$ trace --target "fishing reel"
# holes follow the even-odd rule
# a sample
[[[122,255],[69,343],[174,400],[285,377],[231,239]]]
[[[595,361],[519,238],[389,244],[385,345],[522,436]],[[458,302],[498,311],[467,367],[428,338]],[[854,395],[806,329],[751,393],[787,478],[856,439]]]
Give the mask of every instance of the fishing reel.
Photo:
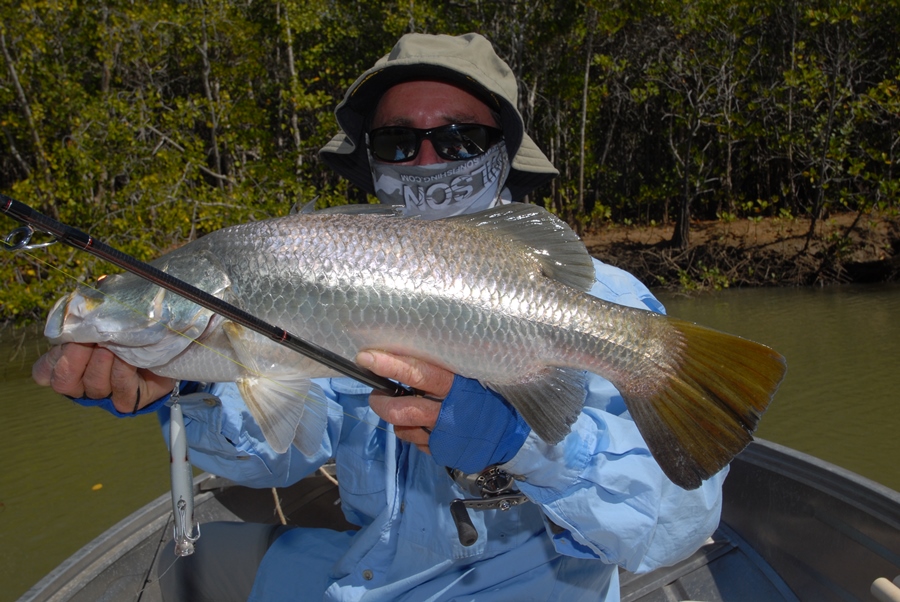
[[[529,501],[527,497],[515,488],[513,477],[497,465],[492,465],[477,474],[467,474],[455,469],[447,468],[448,473],[463,490],[476,497],[472,499],[454,499],[450,505],[450,512],[456,526],[460,543],[467,547],[472,545],[478,540],[478,534],[466,509],[470,508],[476,510],[497,510],[506,511],[513,507]]]

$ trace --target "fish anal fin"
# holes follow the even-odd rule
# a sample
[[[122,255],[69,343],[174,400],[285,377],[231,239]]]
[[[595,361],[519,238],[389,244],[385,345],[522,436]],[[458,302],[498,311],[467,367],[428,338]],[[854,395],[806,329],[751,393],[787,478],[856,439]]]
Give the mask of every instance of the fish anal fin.
[[[784,358],[764,345],[679,320],[669,319],[674,332],[683,343],[668,369],[668,375],[654,387],[647,387],[647,381],[617,384],[629,410],[654,457],[670,480],[685,489],[693,489],[725,467],[752,439],[752,435],[784,376],[786,369]]]
[[[564,438],[582,410],[585,398],[585,373],[580,370],[551,367],[522,383],[497,385],[492,383],[483,384],[496,391],[514,406],[528,424],[541,439],[550,444],[556,444]]]

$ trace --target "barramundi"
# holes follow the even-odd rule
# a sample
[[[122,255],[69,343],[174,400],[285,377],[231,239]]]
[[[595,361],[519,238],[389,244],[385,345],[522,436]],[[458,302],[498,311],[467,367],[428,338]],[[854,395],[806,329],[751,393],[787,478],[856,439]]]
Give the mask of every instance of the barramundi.
[[[418,357],[466,377],[477,379],[506,398],[544,441],[554,445],[564,438],[583,408],[586,371],[605,377],[617,388],[654,457],[670,480],[684,488],[695,488],[726,465],[749,441],[785,373],[785,360],[769,347],[657,313],[606,302],[587,293],[596,279],[592,261],[579,237],[561,220],[535,205],[511,204],[478,213],[435,221],[385,215],[306,212],[217,230],[155,260],[153,265],[296,335],[350,360],[367,348]],[[94,288],[82,285],[58,302],[48,317],[45,333],[52,343],[99,343],[129,363],[169,378],[210,382],[234,381],[272,448],[284,453],[292,443],[309,455],[319,447],[326,427],[326,403],[308,379],[335,375],[332,370],[129,273],[103,278]]]

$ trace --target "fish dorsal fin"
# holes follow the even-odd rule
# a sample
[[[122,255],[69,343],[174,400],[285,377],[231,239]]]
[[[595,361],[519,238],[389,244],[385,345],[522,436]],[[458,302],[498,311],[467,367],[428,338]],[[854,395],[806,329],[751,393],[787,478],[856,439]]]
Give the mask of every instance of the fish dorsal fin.
[[[584,291],[590,290],[595,281],[595,272],[592,260],[580,238],[565,222],[543,208],[533,204],[511,203],[479,212],[445,219],[465,223],[478,228],[486,228],[497,234],[523,245],[539,264],[544,275],[574,288]]]
[[[288,215],[305,214],[310,214],[315,212],[315,206],[318,196],[316,196],[310,201],[305,202],[301,201],[297,201],[291,208]]]
[[[314,205],[316,201],[311,201],[297,211],[292,209],[291,214],[297,213],[307,215],[311,214],[322,215],[354,215],[396,217],[402,217],[406,209],[401,205],[373,204],[353,204],[332,206],[316,210]]]

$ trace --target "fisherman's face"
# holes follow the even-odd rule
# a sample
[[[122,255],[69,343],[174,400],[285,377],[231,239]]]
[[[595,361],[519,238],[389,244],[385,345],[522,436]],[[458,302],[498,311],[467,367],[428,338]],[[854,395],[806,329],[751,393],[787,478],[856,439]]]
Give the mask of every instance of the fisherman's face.
[[[498,128],[498,123],[489,107],[475,96],[460,87],[448,83],[436,81],[411,81],[395,85],[382,96],[376,108],[371,128],[398,126],[428,129],[450,124],[478,124]],[[447,162],[436,153],[430,140],[422,140],[418,154],[410,161],[398,163],[402,165],[427,165]]]

